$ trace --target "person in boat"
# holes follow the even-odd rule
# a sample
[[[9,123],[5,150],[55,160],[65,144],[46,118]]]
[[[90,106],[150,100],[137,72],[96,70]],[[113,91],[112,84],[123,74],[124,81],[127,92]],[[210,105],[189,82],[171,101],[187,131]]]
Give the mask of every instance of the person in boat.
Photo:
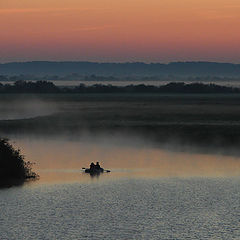
[[[102,169],[101,168],[99,162],[96,162],[95,168],[98,170]]]
[[[90,165],[90,170],[95,170],[96,169],[96,165],[92,162]]]

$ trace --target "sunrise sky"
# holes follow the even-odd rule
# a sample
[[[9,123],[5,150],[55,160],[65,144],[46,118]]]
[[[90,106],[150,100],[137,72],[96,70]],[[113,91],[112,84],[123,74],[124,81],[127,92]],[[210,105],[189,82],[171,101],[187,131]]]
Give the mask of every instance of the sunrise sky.
[[[69,60],[111,62],[139,61],[150,62],[192,61],[211,61],[240,63],[240,0],[234,0],[123,0],[119,1],[114,0],[0,0],[0,62],[39,60]]]

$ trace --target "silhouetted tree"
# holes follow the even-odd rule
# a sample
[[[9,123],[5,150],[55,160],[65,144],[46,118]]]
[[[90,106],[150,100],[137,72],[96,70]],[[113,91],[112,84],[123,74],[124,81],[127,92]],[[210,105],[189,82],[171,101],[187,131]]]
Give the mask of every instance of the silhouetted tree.
[[[24,156],[20,154],[20,150],[15,148],[11,145],[7,139],[0,139],[0,187],[8,187],[14,185],[18,185],[22,184],[28,179],[34,179],[38,178],[38,175],[32,171],[32,163],[28,161],[29,162],[24,162]]]
[[[183,82],[171,82],[165,85],[161,86],[155,86],[142,84],[134,85],[122,86],[118,86],[99,84],[95,84],[91,86],[87,86],[83,84],[75,87],[58,87],[51,82],[45,81],[35,81],[37,82],[18,80],[13,85],[7,84],[0,84],[0,93],[240,93],[240,89],[238,88],[229,87],[213,84],[193,83],[187,84]]]

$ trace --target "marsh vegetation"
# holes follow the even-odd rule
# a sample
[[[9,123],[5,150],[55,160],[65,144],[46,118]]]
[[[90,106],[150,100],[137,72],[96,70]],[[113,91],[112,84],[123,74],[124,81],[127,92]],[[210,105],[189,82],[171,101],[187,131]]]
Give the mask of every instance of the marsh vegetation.
[[[4,110],[1,117],[5,120],[0,121],[0,133],[5,136],[10,136],[14,134],[43,135],[56,135],[69,134],[72,136],[79,136],[85,133],[94,135],[98,134],[108,134],[113,135],[117,133],[128,135],[132,135],[161,146],[179,146],[183,149],[187,146],[202,148],[206,151],[210,150],[227,152],[230,151],[238,152],[240,140],[240,94],[158,94],[144,93],[86,94],[59,94],[4,94],[0,96],[0,100],[5,109],[12,108],[14,102],[19,104],[23,103],[22,108],[26,102],[33,102],[37,103],[33,107],[28,109],[28,114],[23,114],[19,117],[10,119],[4,118]],[[34,111],[34,117],[29,117],[30,111]],[[37,114],[38,104],[39,102],[39,115]]]

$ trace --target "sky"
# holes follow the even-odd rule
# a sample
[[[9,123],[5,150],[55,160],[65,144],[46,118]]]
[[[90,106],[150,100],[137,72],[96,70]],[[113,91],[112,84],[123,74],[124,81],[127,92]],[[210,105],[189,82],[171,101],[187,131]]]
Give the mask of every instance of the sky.
[[[111,62],[134,62],[138,61],[149,62],[195,61],[211,61],[240,63],[240,0],[234,0],[123,0],[119,1],[114,0],[0,0],[0,62],[43,60],[58,61],[88,61]]]

